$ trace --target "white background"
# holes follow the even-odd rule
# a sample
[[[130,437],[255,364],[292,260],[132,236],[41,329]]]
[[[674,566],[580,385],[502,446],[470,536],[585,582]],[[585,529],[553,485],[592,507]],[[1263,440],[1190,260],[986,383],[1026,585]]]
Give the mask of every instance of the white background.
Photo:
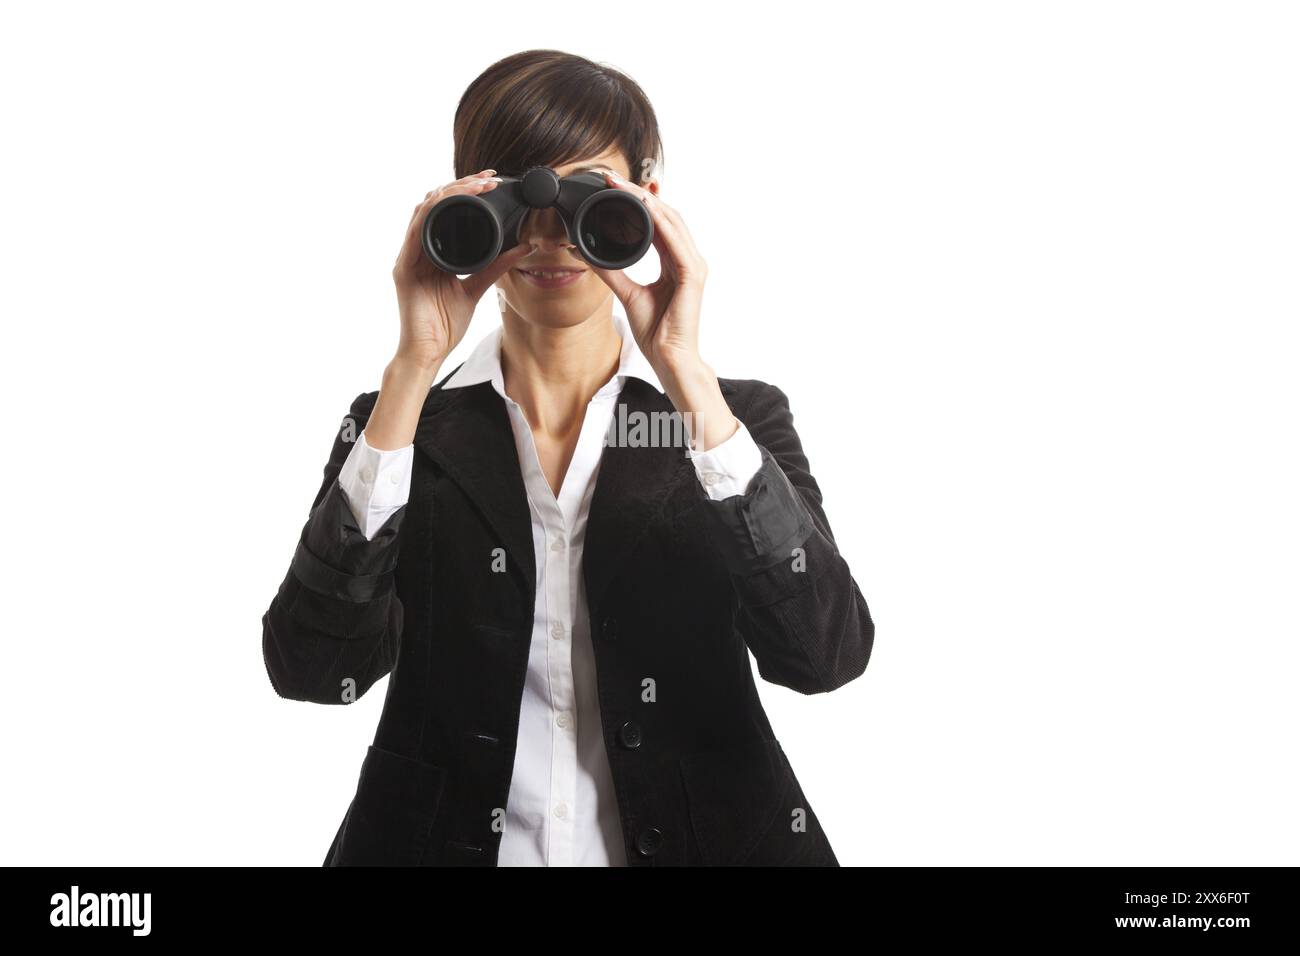
[[[561,48],[626,70],[647,90],[661,121],[666,151],[662,197],[681,211],[710,268],[701,347],[720,375],[766,379],[785,389],[832,524],[879,627],[868,672],[832,694],[809,697],[761,683],[769,716],[843,864],[1293,864],[1297,854],[1297,333],[1300,248],[1297,17],[1293,4],[1173,2],[801,4],[215,4],[7,4],[0,26],[4,466],[1,862],[49,864],[319,864],[348,803],[387,683],[348,708],[280,700],[262,668],[260,618],[285,573],[339,421],[357,393],[376,388],[398,328],[390,270],[413,204],[452,175],[451,117],[462,90],[491,61],[529,47]],[[449,370],[497,321],[490,293]],[[653,251],[631,274],[653,277]]]

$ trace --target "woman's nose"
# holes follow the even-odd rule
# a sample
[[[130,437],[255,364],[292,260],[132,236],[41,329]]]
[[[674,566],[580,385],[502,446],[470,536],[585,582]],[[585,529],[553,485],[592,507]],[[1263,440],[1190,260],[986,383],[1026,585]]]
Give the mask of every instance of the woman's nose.
[[[556,250],[571,246],[563,220],[555,208],[529,210],[518,232],[522,241],[530,242],[535,246],[545,251]]]

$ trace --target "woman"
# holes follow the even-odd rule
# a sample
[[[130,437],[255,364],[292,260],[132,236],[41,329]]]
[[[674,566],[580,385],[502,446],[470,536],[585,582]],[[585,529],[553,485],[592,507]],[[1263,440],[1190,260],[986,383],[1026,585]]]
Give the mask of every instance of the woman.
[[[554,50],[515,54],[491,66],[465,91],[454,121],[456,181],[430,192],[415,209],[394,268],[401,332],[378,391],[358,395],[340,429],[288,573],[263,620],[263,651],[272,685],[284,698],[348,704],[391,674],[379,726],[324,865],[839,865],[760,704],[747,655],[752,651],[762,678],[807,694],[832,690],[864,672],[875,633],[869,610],[834,542],[783,392],[761,381],[719,379],[697,350],[706,267],[679,213],[659,197],[659,182],[640,172],[662,155],[654,112],[638,85],[615,70]],[[573,248],[555,209],[530,210],[516,245],[483,271],[463,279],[437,270],[422,253],[419,228],[428,209],[448,195],[481,193],[537,164],[564,176],[592,167],[649,208],[662,275],[648,287],[586,263]],[[442,363],[466,333],[477,300],[496,284],[503,324],[441,381]],[[684,427],[683,447],[647,440],[644,424],[674,416]]]

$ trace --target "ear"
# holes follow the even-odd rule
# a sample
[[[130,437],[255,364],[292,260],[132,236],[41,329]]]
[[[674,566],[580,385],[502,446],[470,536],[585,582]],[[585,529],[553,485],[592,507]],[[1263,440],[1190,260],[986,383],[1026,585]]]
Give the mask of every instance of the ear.
[[[654,175],[655,167],[652,162],[647,161],[643,166],[643,169],[635,171],[634,182],[646,189],[653,194],[657,196],[660,186],[658,178]]]

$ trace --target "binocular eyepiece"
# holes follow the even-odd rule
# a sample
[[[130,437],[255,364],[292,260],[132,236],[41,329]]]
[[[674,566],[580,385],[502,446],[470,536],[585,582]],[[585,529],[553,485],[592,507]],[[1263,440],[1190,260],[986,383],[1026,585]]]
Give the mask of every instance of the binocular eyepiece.
[[[584,260],[598,269],[625,269],[639,260],[652,244],[653,226],[649,212],[635,195],[607,185],[600,172],[584,171],[561,179],[551,168],[536,165],[517,177],[503,175],[501,183],[477,195],[456,194],[437,202],[425,217],[422,230],[422,246],[429,259],[444,271],[462,276],[480,271],[520,242],[519,229],[529,209],[557,208],[570,240]]]

